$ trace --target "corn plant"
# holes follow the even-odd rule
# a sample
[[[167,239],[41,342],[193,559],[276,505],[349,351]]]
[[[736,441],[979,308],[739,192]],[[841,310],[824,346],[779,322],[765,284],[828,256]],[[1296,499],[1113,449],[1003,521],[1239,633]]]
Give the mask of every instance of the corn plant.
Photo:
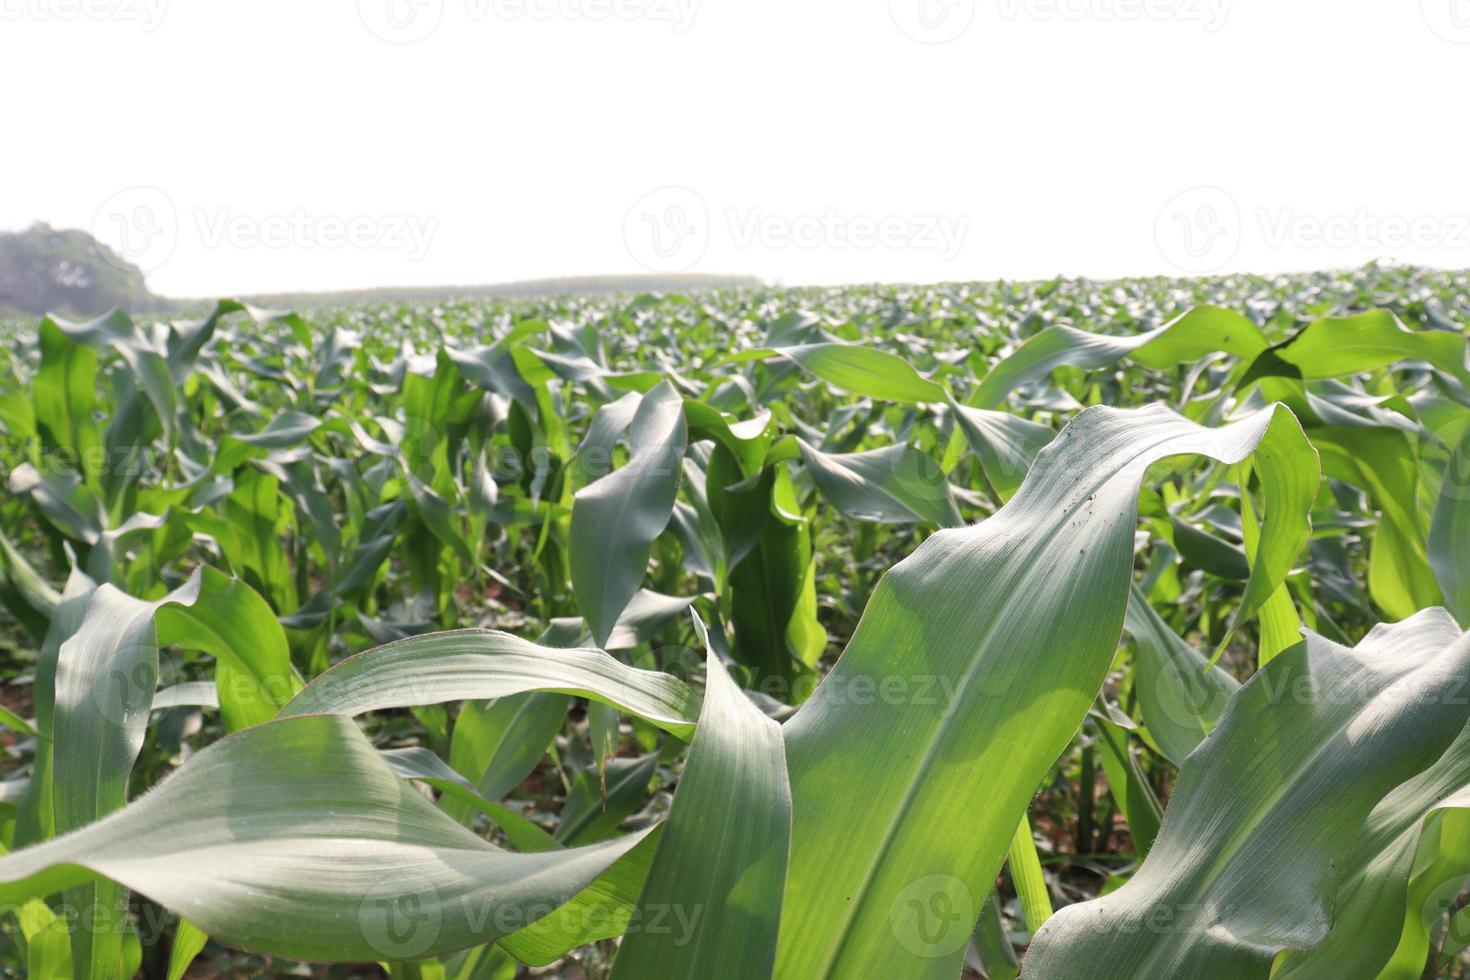
[[[11,731],[0,798],[0,963],[17,977],[183,977],[197,957],[258,975],[292,961],[379,966],[392,977],[515,978],[528,966],[624,980],[650,978],[1415,977],[1460,969],[1470,850],[1470,407],[1464,276],[1375,268],[1278,280],[1058,282],[569,299],[271,312],[226,299],[191,321],[140,322],[118,312],[89,323],[16,324],[0,387],[0,431],[10,495],[0,507],[0,590],[10,665],[0,721]]]

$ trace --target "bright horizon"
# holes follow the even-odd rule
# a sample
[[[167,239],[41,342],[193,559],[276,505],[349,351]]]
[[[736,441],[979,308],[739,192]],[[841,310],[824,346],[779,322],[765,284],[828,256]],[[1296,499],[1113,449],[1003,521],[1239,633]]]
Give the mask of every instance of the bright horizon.
[[[13,95],[0,229],[17,231],[37,221],[89,230],[141,266],[155,292],[174,297],[499,283],[563,277],[682,272],[755,276],[784,285],[1301,271],[1392,260],[1445,268],[1470,268],[1470,195],[1463,174],[1470,141],[1455,107],[1470,78],[1470,16],[1462,0],[1282,5],[1250,0],[875,0],[856,5],[688,0],[364,0],[313,9],[278,1],[183,6],[163,0],[0,0],[0,69]]]

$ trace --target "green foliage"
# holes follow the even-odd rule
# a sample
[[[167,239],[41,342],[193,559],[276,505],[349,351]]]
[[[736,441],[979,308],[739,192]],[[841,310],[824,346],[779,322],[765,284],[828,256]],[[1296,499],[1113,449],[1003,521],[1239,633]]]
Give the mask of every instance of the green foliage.
[[[1375,268],[1272,280],[1011,283],[533,299],[321,307],[308,318],[225,300],[196,321],[46,319],[16,334],[0,373],[0,603],[7,615],[0,799],[0,970],[40,977],[183,976],[196,956],[256,974],[286,970],[269,957],[333,963],[344,978],[377,961],[391,977],[511,978],[523,963],[562,976],[812,978],[1035,977],[1410,977],[1460,969],[1462,892],[1470,878],[1470,639],[1466,638],[1470,420],[1464,275]]]

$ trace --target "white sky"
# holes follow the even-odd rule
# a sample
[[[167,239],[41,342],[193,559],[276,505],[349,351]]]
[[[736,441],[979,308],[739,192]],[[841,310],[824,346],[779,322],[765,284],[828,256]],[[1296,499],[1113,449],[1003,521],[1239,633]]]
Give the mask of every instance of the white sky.
[[[1450,267],[1470,267],[1469,0],[465,0],[0,0],[0,80],[6,149],[0,155],[0,228],[18,229],[35,220],[90,229],[140,262],[156,290],[174,296],[502,281],[568,275],[674,270],[749,273],[787,284],[1300,269],[1354,265],[1378,256]]]

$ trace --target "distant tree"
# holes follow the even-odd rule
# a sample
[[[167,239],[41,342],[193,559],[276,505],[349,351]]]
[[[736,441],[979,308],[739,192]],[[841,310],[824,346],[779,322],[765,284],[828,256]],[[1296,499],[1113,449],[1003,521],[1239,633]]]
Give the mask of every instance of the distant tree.
[[[40,221],[20,233],[0,233],[0,305],[27,314],[55,313],[72,318],[95,317],[116,306],[133,313],[158,308],[162,302],[149,291],[141,271],[84,230],[57,230]]]

